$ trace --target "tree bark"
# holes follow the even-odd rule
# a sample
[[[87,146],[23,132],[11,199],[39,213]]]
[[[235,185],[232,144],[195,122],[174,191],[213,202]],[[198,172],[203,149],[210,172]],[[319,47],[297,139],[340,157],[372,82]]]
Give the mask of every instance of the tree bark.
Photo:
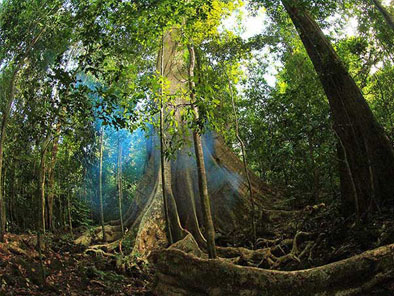
[[[100,138],[100,145],[99,174],[99,192],[100,212],[100,219],[102,230],[102,238],[105,243],[106,239],[106,233],[104,227],[104,220],[103,201],[102,183],[103,173],[102,175],[103,165],[103,153],[104,145],[103,141],[104,131],[103,127],[101,127]]]
[[[58,123],[56,127],[56,133],[53,142],[51,154],[51,161],[48,170],[48,180],[49,178],[48,187],[48,194],[47,198],[48,202],[48,214],[47,212],[48,220],[48,227],[52,231],[54,231],[55,227],[54,228],[53,213],[54,200],[55,194],[54,190],[55,180],[55,174],[54,172],[56,163],[58,147],[58,144],[60,132],[60,123]]]
[[[17,168],[15,161],[14,162],[14,166],[12,171],[11,188],[9,203],[8,209],[9,213],[9,218],[11,225],[16,222],[15,219],[14,207],[15,201],[16,190],[18,182],[18,178],[16,176],[16,166]]]
[[[197,126],[193,132],[193,135],[195,151],[197,167],[198,183],[199,191],[201,202],[204,223],[205,231],[205,235],[207,239],[207,245],[209,258],[213,259],[216,258],[215,237],[215,233],[213,221],[211,212],[211,208],[208,190],[207,180],[204,159],[203,148],[200,134],[198,131],[199,127]],[[194,75],[195,63],[195,52],[193,46],[189,45],[188,47],[189,55],[189,86],[191,101],[193,105],[194,114],[195,120],[195,124],[198,125],[199,119],[199,111],[196,103]]]
[[[46,162],[46,155],[47,149],[50,139],[50,135],[47,135],[46,139],[42,142],[40,152],[40,164],[39,173],[38,188],[39,198],[38,196],[39,204],[39,219],[38,228],[40,232],[44,235],[46,231],[45,214],[45,208],[46,204],[45,193],[46,169],[47,171]]]
[[[334,123],[333,127],[343,146],[356,191],[355,208],[358,208],[359,214],[364,214],[371,208],[379,205],[383,202],[393,202],[394,190],[394,182],[390,181],[394,178],[394,153],[390,143],[381,126],[377,121],[358,87],[346,69],[331,45],[315,21],[296,1],[281,0],[299,33],[301,39],[313,63],[328,98]]]
[[[2,174],[3,170],[3,165],[4,143],[6,138],[6,134],[8,121],[10,115],[12,103],[13,103],[15,94],[15,83],[16,77],[20,67],[17,67],[13,72],[10,81],[10,90],[9,96],[5,97],[9,99],[6,102],[4,111],[3,111],[1,123],[0,138],[0,241],[2,242],[4,237],[6,224],[6,215],[5,202],[3,192]]]
[[[169,218],[169,212],[166,191],[165,165],[164,136],[164,106],[163,102],[164,90],[164,75],[163,77],[164,71],[164,32],[161,39],[160,60],[160,76],[161,81],[160,96],[160,112],[159,117],[160,115],[159,123],[160,151],[161,173],[162,196],[163,200],[165,220],[166,225],[165,226],[168,240],[171,245],[174,242],[172,234],[171,225]]]
[[[181,112],[185,105],[190,107],[190,100],[185,100],[182,94],[190,93],[187,62],[185,58],[185,52],[187,48],[177,42],[179,33],[175,29],[164,34],[164,47],[158,55],[157,68],[159,73],[163,74],[168,83],[166,91],[168,109],[174,110],[174,115],[178,122],[178,128],[183,131],[182,135],[185,145],[175,153],[176,159],[166,159],[164,165],[165,187],[162,183],[161,169],[160,139],[152,131],[152,135],[147,141],[147,160],[144,174],[139,182],[133,202],[124,215],[124,225],[129,229],[128,234],[134,246],[133,252],[137,253],[141,256],[146,256],[154,249],[167,246],[168,242],[165,227],[164,201],[162,191],[165,190],[166,197],[168,204],[168,216],[174,243],[184,238],[187,232],[191,233],[201,248],[207,250],[207,242],[205,237],[201,232],[200,225],[204,225],[203,204],[199,195],[199,191],[198,172],[191,132],[186,123],[182,119]],[[245,229],[250,230],[250,217],[251,209],[247,181],[244,175],[244,167],[236,155],[226,147],[222,138],[213,132],[202,135],[200,147],[203,152],[207,186],[211,204],[212,217],[216,232],[224,234],[244,233]],[[269,200],[276,199],[277,194],[265,184],[256,176],[250,172],[250,177],[253,193],[256,198],[256,207],[261,208]],[[108,222],[110,226],[106,226],[107,232],[118,232],[121,238],[120,220]],[[76,243],[82,243],[89,234],[89,232],[77,239]],[[110,236],[116,240],[115,235]],[[169,136],[164,139],[169,141]],[[93,236],[93,241],[98,240]]]
[[[66,193],[67,204],[67,208],[68,218],[69,230],[72,237],[73,235],[73,229],[72,222],[71,207],[71,203],[70,196],[71,188],[69,188],[69,192]]]
[[[118,138],[118,154],[117,173],[118,192],[118,196],[119,214],[121,227],[122,235],[124,235],[124,227],[123,218],[122,201],[123,197],[122,178],[122,146],[120,140],[120,138]]]

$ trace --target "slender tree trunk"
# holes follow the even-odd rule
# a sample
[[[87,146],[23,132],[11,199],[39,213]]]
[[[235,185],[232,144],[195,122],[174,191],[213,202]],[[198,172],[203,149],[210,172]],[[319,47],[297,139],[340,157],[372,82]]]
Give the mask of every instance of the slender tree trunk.
[[[59,202],[58,215],[59,213],[59,223],[62,227],[63,228],[64,228],[66,224],[65,225],[64,213],[65,209],[64,211],[64,205],[62,200],[62,196],[58,196],[60,197],[57,199]]]
[[[67,208],[68,218],[69,230],[72,237],[73,235],[73,230],[72,221],[71,208],[71,204],[70,195],[71,190],[69,187],[69,191],[66,195],[67,201]]]
[[[46,173],[45,160],[45,155],[41,161],[40,178],[40,210],[41,224],[41,228],[43,235],[46,231],[45,222],[45,182],[46,176],[45,171]]]
[[[41,145],[40,164],[38,175],[39,175],[38,182],[38,203],[39,211],[37,227],[37,246],[39,254],[41,280],[43,285],[45,284],[45,271],[43,265],[42,247],[43,241],[43,235],[45,235],[46,228],[45,217],[45,190],[46,168],[46,152],[50,137],[48,134],[46,138]]]
[[[41,284],[44,285],[45,285],[45,279],[46,279],[44,266],[43,259],[42,250],[42,246],[43,242],[42,241],[42,236],[41,231],[40,229],[37,233],[37,246],[39,255],[40,269],[40,276]]]
[[[2,181],[3,158],[4,150],[4,144],[6,137],[6,133],[8,121],[10,115],[12,103],[13,103],[15,95],[15,88],[16,78],[22,66],[22,61],[24,61],[34,46],[40,38],[45,31],[47,27],[43,27],[41,30],[28,46],[25,51],[21,56],[19,60],[20,62],[16,64],[16,66],[12,73],[10,80],[9,90],[9,94],[8,96],[5,90],[4,96],[7,100],[5,105],[5,109],[3,110],[0,131],[0,242],[2,242],[4,237],[5,232],[6,220],[6,212],[2,184],[1,179]]]
[[[86,181],[87,175],[87,169],[88,168],[84,167],[83,176],[82,194],[84,195],[84,201],[87,205],[88,204],[87,187]]]
[[[71,199],[70,197],[72,193],[72,182],[70,177],[65,183],[65,187],[67,191],[65,194],[66,210],[68,211],[64,214],[67,214],[67,217],[69,229],[71,236],[73,237],[72,217],[71,212]],[[68,167],[69,169],[72,166],[69,151],[70,148],[67,145],[66,150],[67,148],[66,156]],[[64,219],[66,222],[66,217]]]
[[[374,5],[377,9],[382,15],[385,20],[391,29],[392,30],[394,31],[394,19],[393,17],[387,9],[383,6],[379,0],[372,0],[372,1]]]
[[[394,192],[394,153],[390,143],[383,129],[377,121],[358,87],[346,69],[330,43],[317,24],[306,11],[301,8],[302,5],[297,5],[298,1],[281,0],[290,16],[313,63],[328,98],[334,123],[334,129],[337,134],[344,149],[350,173],[355,186],[357,199],[354,200],[360,214],[364,214],[372,207],[384,201],[393,202]]]
[[[124,227],[123,218],[122,201],[123,197],[122,178],[122,146],[120,141],[120,137],[118,137],[118,154],[117,171],[117,175],[118,195],[119,215],[120,219],[122,235],[124,235]]]
[[[22,192],[20,184],[21,183],[18,176],[16,176],[15,187],[15,194],[13,199],[12,200],[12,214],[14,221],[15,226],[18,227],[20,222],[19,220],[18,213],[16,205],[16,201],[18,196],[22,195]],[[18,168],[17,166],[16,168]]]
[[[54,173],[56,162],[57,157],[58,145],[60,130],[60,124],[58,123],[56,127],[56,134],[53,143],[51,155],[51,161],[48,170],[48,176],[49,180],[48,189],[48,197],[47,195],[48,203],[48,214],[47,212],[48,220],[48,226],[53,232],[55,228],[53,221],[53,214],[54,198],[55,194],[54,190],[55,180],[55,173]]]
[[[2,183],[3,196],[4,200],[4,216],[7,223],[7,208],[6,206],[7,202],[5,197],[7,196],[6,192],[6,188],[7,172],[8,171],[5,167],[4,169]]]
[[[63,202],[63,211],[62,216],[64,228],[66,228],[68,224],[67,221],[67,194],[62,198],[65,199],[61,202]]]
[[[93,192],[90,191],[90,217],[93,222],[94,220],[94,214],[93,210],[94,200],[94,196],[97,196],[97,194],[93,188]]]
[[[103,241],[106,241],[106,237],[104,225],[104,220],[103,201],[102,183],[103,173],[102,175],[103,161],[103,153],[104,145],[103,141],[104,131],[103,127],[101,127],[100,142],[100,162],[99,167],[99,191],[100,211],[100,219],[103,235]]]
[[[199,133],[196,128],[193,132],[193,135],[195,150],[197,165],[198,183],[204,222],[205,234],[207,241],[207,245],[209,258],[213,259],[216,258],[215,237],[215,233],[211,211],[210,201],[209,198],[207,181],[202,142],[201,137]],[[195,122],[198,123],[199,119],[199,113],[198,108],[195,104],[196,100],[194,92],[195,90],[194,76],[195,60],[195,52],[193,47],[189,45],[189,56],[190,60],[189,67],[189,82],[191,101],[192,102],[195,116]]]
[[[239,125],[237,112],[235,104],[233,92],[231,82],[229,78],[228,77],[230,94],[231,95],[232,107],[235,121],[235,125],[236,137],[241,147],[241,150],[242,158],[245,174],[247,181],[249,193],[249,197],[251,202],[251,218],[252,232],[253,246],[255,245],[257,237],[256,230],[256,225],[255,218],[256,220],[255,209],[255,202],[254,198],[252,185],[249,173],[247,161],[247,157],[246,152],[245,145],[239,134]]]
[[[313,134],[309,133],[308,134],[308,147],[309,157],[311,165],[310,167],[312,175],[313,180],[311,188],[312,196],[313,200],[312,201],[313,203],[317,203],[320,193],[320,178],[319,169],[315,159],[314,153],[313,138],[314,140]]]
[[[3,165],[4,143],[6,139],[6,134],[8,121],[10,114],[12,104],[14,100],[15,92],[15,83],[16,77],[20,67],[17,67],[14,71],[11,78],[10,83],[10,92],[8,96],[5,90],[5,97],[8,99],[5,105],[5,108],[2,114],[1,126],[0,135],[0,240],[2,243],[5,232],[6,222],[6,213],[4,197],[3,192],[3,184],[2,179]]]
[[[46,203],[45,196],[45,191],[46,171],[47,169],[46,164],[46,157],[47,147],[49,142],[50,136],[48,135],[46,139],[44,141],[41,148],[40,166],[39,173],[39,199],[40,217],[39,228],[43,235],[46,231],[45,214],[45,207]]]
[[[16,165],[14,161],[14,166],[12,170],[12,177],[10,181],[10,187],[11,185],[10,193],[10,197],[8,203],[9,220],[11,225],[12,225],[15,223],[14,214],[14,208],[15,193],[17,184],[16,171]]]

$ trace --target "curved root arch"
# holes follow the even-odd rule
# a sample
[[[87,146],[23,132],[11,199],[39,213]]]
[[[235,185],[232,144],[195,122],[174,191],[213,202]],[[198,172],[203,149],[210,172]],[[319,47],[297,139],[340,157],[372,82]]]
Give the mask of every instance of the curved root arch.
[[[233,264],[226,259],[209,260],[202,255],[197,246],[190,238],[185,238],[185,242],[181,242],[165,250],[154,251],[149,258],[154,265],[156,270],[154,286],[154,292],[158,295],[226,295],[265,296],[300,295],[304,296],[311,295],[319,296],[338,295],[370,295],[370,291],[378,285],[388,282],[394,283],[394,244],[378,248],[353,257],[326,265],[309,269],[296,271],[283,271],[260,269],[252,267],[246,267]]]

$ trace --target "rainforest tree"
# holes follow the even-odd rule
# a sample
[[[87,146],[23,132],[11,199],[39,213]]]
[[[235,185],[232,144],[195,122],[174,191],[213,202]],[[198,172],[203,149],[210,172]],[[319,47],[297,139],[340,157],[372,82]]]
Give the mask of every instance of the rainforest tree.
[[[392,205],[394,166],[393,141],[393,64],[392,39],[380,2],[332,1],[250,1],[249,9],[264,16],[264,31],[246,40],[239,33],[228,31],[222,19],[234,16],[243,4],[238,1],[93,1],[81,0],[49,2],[4,0],[1,5],[0,66],[1,99],[0,178],[1,232],[35,230],[45,239],[48,231],[65,229],[91,252],[117,259],[116,267],[132,256],[149,257],[157,267],[156,293],[178,291],[186,295],[192,290],[204,293],[239,293],[268,289],[279,296],[293,284],[300,285],[299,273],[279,273],[246,268],[239,265],[276,269],[312,268],[301,272],[306,284],[298,293],[357,293],[388,279],[392,262],[391,245],[317,269],[312,267],[355,255],[339,245],[337,233],[360,233],[367,216],[374,220],[376,209],[384,216]],[[342,16],[354,17],[358,23],[357,36],[344,32],[345,17],[337,22],[331,20]],[[392,242],[383,234],[359,249],[359,253]],[[233,285],[221,286],[211,271],[230,275]],[[185,269],[178,273],[176,261],[184,263]],[[377,261],[376,268],[370,268],[369,257]],[[361,279],[355,277],[354,270],[364,275]],[[195,276],[207,267],[202,277]],[[348,211],[343,217],[340,208]]]

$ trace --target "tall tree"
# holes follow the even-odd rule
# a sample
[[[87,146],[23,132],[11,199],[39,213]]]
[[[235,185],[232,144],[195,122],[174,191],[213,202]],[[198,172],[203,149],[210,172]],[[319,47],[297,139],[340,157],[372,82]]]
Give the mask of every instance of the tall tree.
[[[163,77],[164,71],[164,32],[161,37],[161,47],[159,53],[159,58],[158,60],[160,63],[159,67],[160,71],[160,78],[161,82],[160,89],[160,110],[159,126],[160,148],[161,182],[163,202],[166,227],[166,231],[169,243],[171,244],[174,242],[171,228],[171,224],[169,219],[169,215],[168,202],[166,194],[166,179],[165,172],[166,170],[165,165],[166,167],[164,140],[165,135],[164,134],[164,121],[165,117],[164,113],[165,109],[163,99],[164,101],[164,75]]]
[[[119,135],[118,138],[118,148],[117,167],[117,178],[118,196],[119,214],[121,227],[122,235],[124,235],[124,230],[123,213],[122,206],[123,194],[123,190],[122,177],[123,179],[122,172],[122,156],[123,152],[121,141]]]
[[[8,121],[11,109],[15,94],[15,81],[20,67],[17,67],[13,72],[11,76],[10,81],[9,93],[4,92],[4,96],[6,99],[6,103],[2,115],[0,134],[0,241],[2,241],[5,233],[6,221],[6,213],[4,197],[2,177],[3,165],[4,143],[6,139],[6,134]]]
[[[50,135],[48,134],[40,146],[40,163],[38,183],[38,187],[39,197],[38,196],[39,204],[39,220],[38,227],[39,231],[43,234],[46,232],[45,213],[46,200],[45,195],[45,188],[47,168],[46,159],[47,150],[50,140]]]
[[[203,209],[206,205],[202,201],[199,195],[199,185],[195,155],[193,148],[192,126],[195,125],[196,117],[190,101],[188,79],[187,44],[201,45],[210,32],[216,36],[223,10],[227,10],[225,2],[218,1],[208,2],[196,0],[186,5],[174,5],[165,1],[149,7],[148,12],[145,7],[136,13],[143,13],[143,18],[158,14],[162,20],[168,14],[169,20],[161,31],[148,27],[155,22],[148,22],[143,25],[137,36],[139,41],[154,32],[154,36],[150,35],[157,42],[147,44],[156,51],[160,51],[161,45],[158,33],[164,31],[164,47],[156,60],[157,72],[162,73],[166,82],[165,127],[165,148],[176,147],[166,160],[164,168],[165,182],[164,190],[161,184],[160,151],[158,143],[159,138],[153,135],[147,144],[148,154],[144,174],[139,183],[133,203],[125,213],[125,227],[129,228],[135,239],[134,251],[144,255],[150,250],[167,244],[168,240],[163,227],[165,221],[162,189],[165,191],[168,208],[168,218],[174,243],[184,238],[188,230],[201,248],[207,249],[207,236],[202,234],[210,230],[205,228]],[[206,173],[206,181],[212,208],[212,218],[215,228],[211,233],[212,243],[216,232],[227,233],[233,231],[237,232],[250,227],[249,219],[244,218],[250,214],[250,203],[247,194],[247,186],[242,163],[234,153],[226,147],[223,138],[214,133],[200,134],[200,135]],[[208,119],[205,106],[213,109],[218,105],[217,100],[213,100],[213,96],[198,95],[199,120],[203,127]],[[251,173],[251,180],[255,197],[272,193],[270,189]],[[115,221],[111,224],[115,232],[119,230],[119,221]],[[190,42],[192,34],[195,34],[194,42]],[[155,91],[160,88],[155,80]],[[156,76],[151,71],[149,77]],[[131,31],[135,28],[127,25]],[[152,114],[158,114],[157,109]],[[204,87],[196,86],[199,90]],[[151,107],[156,104],[147,104]],[[263,202],[260,198],[259,205]],[[148,235],[151,239],[146,240]],[[142,36],[142,31],[146,36]]]
[[[211,206],[209,197],[207,180],[203,148],[198,123],[197,126],[193,132],[193,136],[195,151],[197,166],[198,184],[204,221],[205,233],[207,240],[207,245],[209,258],[213,259],[216,258],[215,237],[215,233],[211,210]],[[194,47],[191,45],[188,46],[189,56],[189,69],[188,74],[189,82],[189,86],[191,101],[193,105],[195,122],[199,123],[200,119],[195,94],[195,74],[194,76],[196,57]]]
[[[237,111],[231,82],[228,77],[229,83],[229,89],[231,100],[232,109],[235,122],[235,131],[236,137],[241,147],[241,153],[245,174],[248,184],[249,195],[251,204],[251,220],[252,232],[253,246],[256,242],[257,236],[256,232],[255,213],[255,204],[252,185],[250,175],[248,168],[247,158],[245,145],[240,135],[239,130],[239,123]]]
[[[100,221],[102,229],[103,236],[102,238],[105,243],[106,239],[106,236],[104,224],[104,219],[103,198],[103,183],[102,185],[103,179],[103,161],[104,141],[103,142],[104,134],[104,130],[103,125],[100,130],[100,144],[99,167],[99,192],[100,212]]]
[[[48,194],[47,198],[48,204],[48,209],[47,213],[48,221],[48,228],[52,231],[54,231],[54,224],[53,213],[55,192],[55,168],[57,156],[59,140],[60,136],[60,130],[61,126],[59,122],[56,126],[56,133],[53,139],[52,143],[52,147],[50,164],[48,168]]]
[[[64,2],[60,0],[50,1],[23,1],[7,0],[0,3],[0,44],[1,42],[0,57],[3,73],[6,73],[7,78],[1,87],[3,90],[2,114],[0,130],[0,180],[2,179],[4,146],[5,144],[8,124],[17,92],[20,79],[24,74],[24,71],[28,66],[36,71],[47,71],[47,65],[53,62],[53,58],[48,58],[47,53],[50,49],[52,57],[65,51],[68,43],[70,39],[68,34],[72,29],[70,13],[65,9],[61,9]],[[0,182],[0,241],[4,235],[6,219],[2,182]]]
[[[299,1],[281,0],[299,33],[301,39],[316,70],[328,98],[334,122],[334,130],[343,148],[344,163],[347,167],[348,177],[352,184],[350,200],[359,216],[367,211],[370,207],[378,206],[384,201],[391,201],[394,194],[394,183],[390,181],[394,175],[394,151],[383,129],[377,121],[357,85],[346,69],[330,43],[316,22],[300,3]],[[345,180],[340,180],[344,184]]]

